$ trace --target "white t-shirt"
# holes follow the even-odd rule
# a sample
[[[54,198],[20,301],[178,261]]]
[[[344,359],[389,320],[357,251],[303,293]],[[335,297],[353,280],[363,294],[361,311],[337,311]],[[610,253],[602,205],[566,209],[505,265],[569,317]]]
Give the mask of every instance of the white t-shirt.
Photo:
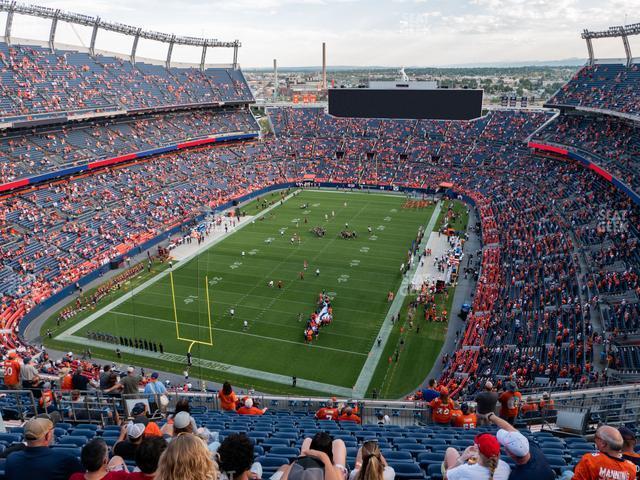
[[[476,463],[472,465],[466,463],[457,467],[447,470],[447,480],[488,480],[490,477],[489,469]],[[511,470],[508,464],[504,461],[500,460],[493,476],[493,480],[508,480]]]
[[[394,480],[395,476],[395,472],[393,468],[389,466],[385,466],[383,473],[383,480]],[[355,469],[351,471],[349,476],[349,480],[355,480],[359,472],[359,469]]]

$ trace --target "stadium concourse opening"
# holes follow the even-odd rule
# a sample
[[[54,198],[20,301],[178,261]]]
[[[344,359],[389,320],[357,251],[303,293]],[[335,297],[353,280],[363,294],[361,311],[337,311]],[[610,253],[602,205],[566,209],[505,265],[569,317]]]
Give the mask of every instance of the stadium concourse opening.
[[[382,356],[393,327],[421,264],[428,240],[441,216],[441,204],[421,197],[411,201],[399,193],[315,191],[296,190],[289,194],[272,192],[234,210],[242,213],[239,217],[211,216],[191,232],[179,236],[182,246],[168,252],[172,260],[166,269],[132,289],[125,283],[124,292],[111,303],[107,300],[60,323],[60,316],[69,306],[49,319],[61,325],[52,331],[53,345],[69,349],[90,346],[95,356],[117,347],[118,360],[188,370],[199,378],[223,379],[232,374],[249,382],[257,380],[289,386],[293,376],[297,379],[296,388],[361,398],[366,395],[378,366],[392,368]],[[411,392],[429,372],[442,343],[434,342],[429,358],[409,379],[402,394]],[[331,325],[321,326],[327,301],[331,304]],[[405,355],[402,339],[396,356]],[[326,233],[320,237],[314,231],[320,227]],[[323,305],[315,305],[320,291]],[[345,230],[355,235],[348,240]],[[192,236],[203,239],[192,243]],[[423,278],[415,288],[423,287]]]

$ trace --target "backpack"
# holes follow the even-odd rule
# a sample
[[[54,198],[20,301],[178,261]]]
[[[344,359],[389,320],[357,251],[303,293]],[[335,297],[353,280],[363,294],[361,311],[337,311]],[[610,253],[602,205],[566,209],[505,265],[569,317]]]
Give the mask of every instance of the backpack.
[[[289,480],[324,480],[324,464],[319,460],[313,457],[308,456],[299,457],[291,466],[288,476]]]

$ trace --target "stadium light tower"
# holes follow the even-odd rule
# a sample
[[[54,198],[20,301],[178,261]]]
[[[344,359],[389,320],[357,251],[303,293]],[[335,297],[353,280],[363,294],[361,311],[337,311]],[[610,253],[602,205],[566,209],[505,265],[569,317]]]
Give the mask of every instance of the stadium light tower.
[[[12,1],[7,8],[7,16],[5,28],[5,40],[8,45],[11,41],[10,39],[12,26],[14,15],[16,5],[16,1]]]
[[[60,10],[56,10],[53,16],[51,23],[49,39],[49,47],[52,53],[54,52],[55,48],[55,38]]]
[[[593,65],[595,60],[592,40],[595,39],[621,37],[625,51],[626,65],[630,66],[633,60],[633,56],[628,38],[631,35],[640,35],[640,24],[636,23],[636,24],[621,26],[613,26],[606,30],[602,31],[591,31],[584,29],[581,37],[586,41],[589,58],[589,65]]]
[[[89,50],[90,55],[95,55],[95,45],[97,37],[97,34],[100,27],[100,17],[96,17],[92,32],[92,33]]]
[[[203,47],[201,66],[204,70],[204,59],[208,47],[217,48],[233,48],[233,67],[237,69],[238,55],[238,50],[241,45],[240,40],[228,41],[220,41],[216,39],[173,35],[154,31],[150,31],[120,23],[104,21],[98,17],[94,17],[41,6],[21,4],[13,0],[0,0],[0,12],[7,12],[7,20],[5,24],[5,41],[10,44],[12,27],[15,14],[37,17],[51,20],[49,36],[49,47],[53,51],[55,47],[55,38],[58,21],[84,26],[92,28],[92,33],[89,51],[91,55],[95,55],[95,45],[97,36],[100,29],[134,37],[130,58],[132,63],[135,63],[137,46],[140,38],[161,42],[169,45],[165,64],[169,69],[171,64],[171,58],[174,45],[181,45]]]

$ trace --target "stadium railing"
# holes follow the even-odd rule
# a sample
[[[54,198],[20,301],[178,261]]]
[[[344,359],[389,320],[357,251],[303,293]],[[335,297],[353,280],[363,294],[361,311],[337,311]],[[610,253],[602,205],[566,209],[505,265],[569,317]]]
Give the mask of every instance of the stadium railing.
[[[82,401],[71,401],[70,391],[55,391],[56,396],[61,398],[55,409],[61,413],[65,420],[77,423],[115,424],[116,413],[122,418],[128,418],[130,409],[138,402],[153,405],[150,410],[173,411],[177,402],[182,399],[189,399],[192,411],[220,411],[220,406],[216,390],[198,391],[170,391],[166,393],[168,404],[162,407],[161,395],[140,393],[130,395],[114,396],[106,395],[99,391],[82,392]],[[522,415],[518,421],[524,425],[553,425],[559,411],[590,412],[589,423],[594,424],[606,423],[616,425],[640,422],[640,385],[620,385],[620,386],[560,392],[551,396],[555,403],[554,409]],[[430,423],[430,410],[427,404],[421,401],[379,400],[356,401],[349,398],[334,398],[334,403],[358,407],[358,414],[364,423],[375,423],[380,416],[388,416],[394,425],[406,426],[413,425],[426,425]],[[259,406],[268,408],[268,413],[284,415],[291,414],[311,415],[327,403],[327,397],[305,397],[268,395],[239,391],[237,395],[241,399],[249,395]],[[9,402],[9,406],[2,407],[3,411],[12,406],[18,416],[25,417],[37,410],[42,413],[43,409],[37,409],[37,402],[30,391],[18,392],[7,391],[15,400]],[[542,391],[533,399],[539,402]]]

